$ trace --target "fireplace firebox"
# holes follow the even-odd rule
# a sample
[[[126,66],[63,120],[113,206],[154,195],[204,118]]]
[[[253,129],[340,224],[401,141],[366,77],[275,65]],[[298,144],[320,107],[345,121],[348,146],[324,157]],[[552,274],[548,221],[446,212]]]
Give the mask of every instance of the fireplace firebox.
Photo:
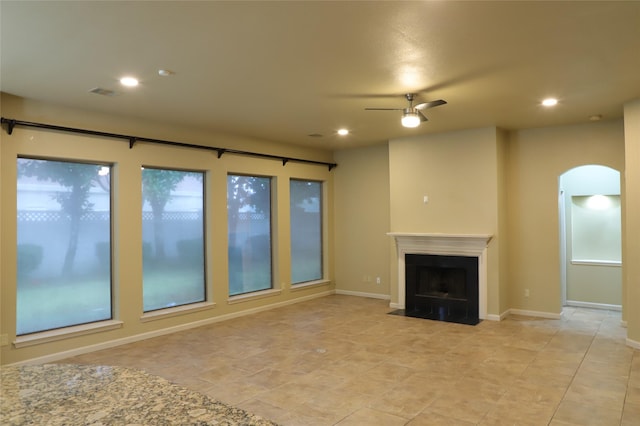
[[[479,324],[479,286],[478,257],[419,254],[405,254],[405,280],[406,286],[405,315],[415,317],[473,325]]]

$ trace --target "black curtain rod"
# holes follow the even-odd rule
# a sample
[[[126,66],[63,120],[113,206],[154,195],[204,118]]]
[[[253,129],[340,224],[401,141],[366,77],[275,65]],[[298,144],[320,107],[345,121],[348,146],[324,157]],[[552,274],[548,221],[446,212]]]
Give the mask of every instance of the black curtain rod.
[[[11,135],[16,125],[74,133],[128,140],[130,149],[132,149],[136,142],[146,142],[188,148],[208,150],[217,152],[217,159],[226,153],[249,156],[280,160],[284,166],[290,161],[309,164],[323,165],[328,167],[329,172],[336,167],[337,163],[332,163],[287,157],[260,153],[231,149],[215,147],[179,142],[134,136],[105,132],[76,128],[24,121],[0,117],[0,124],[7,124],[7,133]]]

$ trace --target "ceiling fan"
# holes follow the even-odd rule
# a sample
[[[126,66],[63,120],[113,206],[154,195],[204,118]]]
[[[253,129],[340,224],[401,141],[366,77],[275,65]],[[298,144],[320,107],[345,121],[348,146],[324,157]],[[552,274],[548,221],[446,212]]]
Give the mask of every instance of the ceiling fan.
[[[384,110],[403,111],[401,122],[404,127],[411,127],[409,128],[418,127],[422,121],[428,121],[427,117],[421,112],[423,110],[446,104],[447,102],[441,99],[428,102],[425,102],[413,105],[414,98],[417,94],[411,93],[404,94],[410,105],[406,108],[365,108],[365,110]]]

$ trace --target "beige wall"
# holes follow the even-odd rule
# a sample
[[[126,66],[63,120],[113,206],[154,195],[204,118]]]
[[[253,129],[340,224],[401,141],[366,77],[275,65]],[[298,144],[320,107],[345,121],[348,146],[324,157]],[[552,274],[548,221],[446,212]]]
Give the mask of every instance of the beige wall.
[[[622,291],[622,268],[619,266],[575,265],[568,262],[567,268],[568,268],[567,300],[572,301],[600,304],[616,305],[621,306],[623,298]]]
[[[0,334],[6,334],[10,342],[15,341],[16,256],[16,156],[22,155],[114,163],[114,275],[115,319],[122,321],[122,327],[17,349],[12,344],[1,346],[1,363],[6,364],[62,353],[70,354],[87,347],[129,341],[137,336],[147,336],[259,310],[333,292],[332,236],[333,232],[333,173],[324,166],[290,162],[284,167],[282,161],[226,154],[219,159],[213,152],[141,143],[130,149],[126,141],[43,130],[16,126],[11,137],[3,130],[0,135],[1,187],[0,234],[2,256],[0,266],[2,311],[0,317]],[[211,304],[200,310],[149,321],[142,321],[141,193],[141,165],[206,171],[207,177],[207,220],[208,292]],[[227,278],[226,173],[249,173],[274,177],[275,210],[274,237],[277,252],[273,285],[282,291],[261,298],[251,298],[238,303],[228,304]],[[176,141],[263,152],[322,161],[333,161],[331,153],[276,144],[270,142],[213,134],[184,127],[136,120],[62,108],[3,95],[1,109],[2,117]],[[327,281],[314,286],[293,288],[289,285],[290,265],[289,241],[289,177],[325,181],[327,222],[325,228],[326,241]]]
[[[507,164],[508,158],[508,132],[498,129],[496,137],[497,145],[497,189],[498,193],[497,210],[497,228],[498,230],[494,248],[494,262],[499,263],[494,274],[498,274],[498,300],[494,302],[499,307],[498,312],[502,315],[507,312],[510,307],[509,302],[509,288],[508,273],[509,261],[508,257],[509,251],[508,218]]]
[[[395,139],[389,144],[330,153],[166,124],[67,109],[2,95],[1,112],[3,117],[254,151],[325,161],[335,161],[340,165],[330,172],[324,167],[259,159],[226,155],[219,159],[205,152],[141,144],[130,151],[126,142],[36,130],[16,128],[12,137],[0,132],[1,185],[0,190],[0,264],[1,292],[0,332],[13,340],[15,327],[15,210],[15,157],[17,153],[114,162],[118,171],[119,201],[116,205],[116,288],[118,317],[124,321],[124,328],[17,350],[10,345],[1,347],[2,363],[8,363],[110,342],[117,343],[145,333],[162,332],[217,318],[225,318],[331,292],[334,287],[345,293],[397,298],[397,262],[394,243],[386,232],[493,233],[488,256],[489,282],[488,314],[502,314],[510,308],[548,313],[560,313],[560,289],[558,217],[558,176],[571,168],[586,164],[601,164],[627,172],[623,184],[623,229],[628,236],[640,234],[640,197],[631,190],[640,179],[640,101],[627,104],[624,120],[509,132],[488,128]],[[214,308],[151,322],[140,323],[141,269],[136,246],[121,241],[141,238],[139,225],[124,218],[136,216],[140,202],[138,169],[142,163],[160,166],[193,168],[208,171],[210,271]],[[227,172],[245,172],[275,176],[278,218],[275,231],[278,253],[276,271],[282,294],[232,305],[226,304],[226,238],[225,177]],[[296,291],[288,289],[288,194],[287,179],[291,177],[326,180],[327,201],[328,277],[335,280],[324,285]],[[631,341],[640,341],[640,239],[624,237],[623,302]],[[423,204],[423,195],[429,196],[429,203]],[[524,289],[530,289],[530,297],[524,297]]]
[[[389,142],[389,231],[399,232],[488,233],[495,235],[489,247],[488,314],[503,314],[511,308],[556,315],[561,310],[558,219],[558,177],[573,167],[586,164],[602,164],[620,170],[624,167],[624,140],[622,120],[613,121],[510,132],[489,128],[397,139]],[[337,186],[350,185],[348,190],[336,189],[336,218],[338,233],[336,241],[349,235],[366,234],[368,226],[383,230],[385,219],[381,217],[364,219],[362,224],[354,219],[371,210],[362,198],[350,204],[352,197],[360,197],[357,187],[369,188],[365,182],[375,182],[382,189],[387,185],[383,178],[384,156],[371,156],[370,148],[337,152],[336,157],[344,168],[341,175],[336,174]],[[366,265],[371,252],[342,250],[336,271],[337,285],[341,290],[367,292],[373,287],[361,284],[363,273],[350,270],[346,264]],[[397,261],[393,243],[389,249],[390,277],[389,293],[393,302],[397,297]],[[356,215],[350,217],[351,208],[360,209]],[[423,195],[430,197],[427,205],[423,203]],[[524,289],[529,289],[530,297],[524,297]],[[371,194],[372,190],[368,189],[362,194]],[[376,161],[365,162],[370,157]]]
[[[623,290],[626,302],[623,308],[628,327],[628,339],[640,350],[640,237],[640,194],[638,187],[640,180],[640,98],[625,105],[624,112],[625,158],[625,185],[623,191],[624,196],[623,209]]]
[[[495,127],[391,140],[390,145],[390,177],[391,227],[393,232],[430,232],[474,234],[496,234],[495,224],[497,200],[497,152]],[[428,204],[423,203],[423,195],[429,196]]]
[[[549,313],[561,313],[559,227],[558,188],[560,175],[568,170],[581,165],[594,164],[604,165],[619,170],[624,169],[624,138],[622,120],[517,131],[511,133],[508,149],[507,183],[509,251],[509,273],[508,277],[510,294],[509,304],[511,308]],[[524,296],[525,289],[529,289],[529,297]]]
[[[504,135],[495,128],[484,128],[442,134],[418,136],[392,140],[389,145],[390,191],[390,213],[391,231],[415,233],[486,234],[493,235],[488,251],[487,314],[499,315],[504,308],[500,293],[503,286],[499,262],[501,255],[500,221],[503,217],[505,203],[499,191],[503,184],[502,165],[505,157],[504,144]],[[394,275],[391,291],[393,301],[397,301],[397,276]],[[392,271],[397,271],[397,258],[392,263]],[[424,203],[424,196],[428,196],[428,203]]]
[[[387,144],[377,146],[348,150],[343,150],[335,152],[335,161],[341,165],[335,170],[334,180],[335,186],[334,196],[335,206],[335,254],[336,290],[342,292],[369,295],[375,297],[389,297],[390,274],[389,253],[392,248],[391,240],[386,234],[389,230],[389,160]],[[380,276],[380,285],[375,281]]]

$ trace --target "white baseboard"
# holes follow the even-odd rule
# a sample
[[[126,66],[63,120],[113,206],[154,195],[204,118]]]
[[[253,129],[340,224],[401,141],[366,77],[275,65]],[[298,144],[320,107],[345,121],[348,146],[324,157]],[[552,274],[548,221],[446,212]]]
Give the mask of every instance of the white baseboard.
[[[487,320],[494,321],[501,321],[505,319],[508,315],[509,311],[507,311],[499,315],[493,314],[487,314],[485,319]]]
[[[627,338],[626,341],[627,346],[629,346],[635,349],[636,349],[640,350],[640,342]]]
[[[540,318],[553,319],[561,319],[561,313],[555,313],[536,311],[517,309],[511,309],[507,310],[503,315],[507,314],[509,315],[511,314],[516,315],[536,317]]]
[[[600,303],[587,302],[577,301],[573,301],[567,300],[566,304],[567,306],[587,308],[596,309],[607,310],[618,311],[622,311],[621,305],[606,304]]]
[[[92,345],[85,346],[51,354],[14,363],[9,365],[32,365],[58,361],[67,358],[119,346],[190,329],[236,318],[310,300],[334,294],[334,289],[323,292],[259,307],[205,319],[149,332],[139,334]]]
[[[372,298],[386,300],[390,300],[390,295],[375,293],[360,292],[345,290],[335,289],[335,294],[344,295]]]

